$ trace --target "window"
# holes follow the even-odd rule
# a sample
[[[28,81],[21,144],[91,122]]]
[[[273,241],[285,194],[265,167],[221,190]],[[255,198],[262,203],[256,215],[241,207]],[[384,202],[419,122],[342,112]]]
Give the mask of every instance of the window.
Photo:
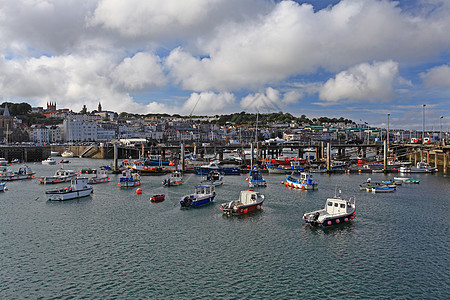
[[[328,206],[332,206],[334,204],[332,202],[328,202]]]
[[[340,204],[340,208],[345,208],[345,204]]]
[[[340,205],[337,203],[335,203],[334,206],[337,207]]]

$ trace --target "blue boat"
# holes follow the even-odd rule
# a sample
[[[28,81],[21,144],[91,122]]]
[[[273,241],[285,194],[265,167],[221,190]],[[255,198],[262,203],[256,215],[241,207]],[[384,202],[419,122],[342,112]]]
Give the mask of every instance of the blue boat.
[[[200,185],[196,186],[195,191],[193,194],[183,196],[180,201],[181,208],[192,208],[207,204],[213,202],[214,199],[216,194],[215,191],[215,186],[213,185]]]
[[[199,167],[194,168],[198,175],[206,175],[213,171],[217,171],[225,174],[226,175],[240,175],[240,168],[238,167],[220,167],[217,162],[212,162],[207,165],[203,165]]]
[[[250,170],[247,179],[249,187],[266,187],[266,181],[263,177],[261,171],[259,170],[253,169],[255,170]]]

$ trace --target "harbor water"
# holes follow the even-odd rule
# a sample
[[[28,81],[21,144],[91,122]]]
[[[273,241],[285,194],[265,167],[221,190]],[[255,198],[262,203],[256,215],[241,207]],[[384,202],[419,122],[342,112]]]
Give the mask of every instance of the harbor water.
[[[223,186],[216,187],[217,196],[214,203],[197,209],[181,210],[178,202],[183,195],[191,193],[202,178],[193,174],[185,174],[183,186],[163,187],[162,182],[166,176],[142,176],[141,195],[135,193],[136,188],[120,189],[117,184],[120,175],[112,175],[109,183],[94,185],[94,193],[86,198],[63,202],[47,202],[44,193],[56,185],[38,185],[37,177],[53,175],[59,165],[53,166],[37,164],[28,164],[36,172],[36,179],[7,182],[7,190],[0,193],[0,299],[293,299],[450,299],[449,265],[450,178],[437,174],[413,174],[420,184],[400,185],[394,193],[374,194],[359,190],[359,185],[370,177],[372,181],[391,179],[399,174],[314,174],[320,188],[316,191],[305,191],[286,188],[282,183],[284,176],[264,174],[267,181],[267,188],[256,188],[266,196],[262,211],[238,217],[223,216],[219,204],[237,199],[241,190],[247,189],[246,175],[225,177]],[[356,197],[356,217],[352,223],[324,229],[307,227],[302,220],[303,213],[324,207],[326,199],[340,189],[344,198]],[[73,158],[63,167],[79,171],[83,168],[112,164],[112,161]],[[166,193],[165,202],[151,203],[150,196]],[[12,165],[13,170],[21,165]]]

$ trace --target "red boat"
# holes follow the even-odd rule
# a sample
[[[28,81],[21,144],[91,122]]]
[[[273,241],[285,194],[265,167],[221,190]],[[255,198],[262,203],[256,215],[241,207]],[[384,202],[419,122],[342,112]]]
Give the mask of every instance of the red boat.
[[[291,161],[298,161],[300,165],[302,165],[306,163],[306,161],[305,159],[297,158],[287,158],[283,159],[271,159],[270,163],[271,162],[274,165],[288,166],[289,168],[291,165]]]
[[[264,200],[264,195],[262,195],[258,192],[254,191],[250,189],[245,191],[241,191],[240,195],[239,200],[233,201],[226,203],[222,204],[221,208],[224,214],[229,215],[237,215],[246,214],[253,211],[261,210]]]
[[[149,199],[153,202],[159,202],[164,200],[165,198],[165,194],[157,194],[159,195],[154,195]]]

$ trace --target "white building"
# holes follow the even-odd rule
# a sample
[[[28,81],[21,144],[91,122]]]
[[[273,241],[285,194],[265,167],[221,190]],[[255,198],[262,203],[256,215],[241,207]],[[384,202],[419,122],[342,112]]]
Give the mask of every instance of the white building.
[[[74,141],[97,141],[98,137],[98,126],[96,123],[82,120],[81,118],[75,118],[71,117],[63,120],[63,139],[65,142]]]
[[[63,127],[54,125],[48,127],[49,133],[49,142],[52,143],[58,143],[62,142],[62,128]]]
[[[31,126],[30,135],[30,140],[35,143],[42,144],[50,143],[49,142],[49,130],[46,126],[40,125],[33,125]]]

